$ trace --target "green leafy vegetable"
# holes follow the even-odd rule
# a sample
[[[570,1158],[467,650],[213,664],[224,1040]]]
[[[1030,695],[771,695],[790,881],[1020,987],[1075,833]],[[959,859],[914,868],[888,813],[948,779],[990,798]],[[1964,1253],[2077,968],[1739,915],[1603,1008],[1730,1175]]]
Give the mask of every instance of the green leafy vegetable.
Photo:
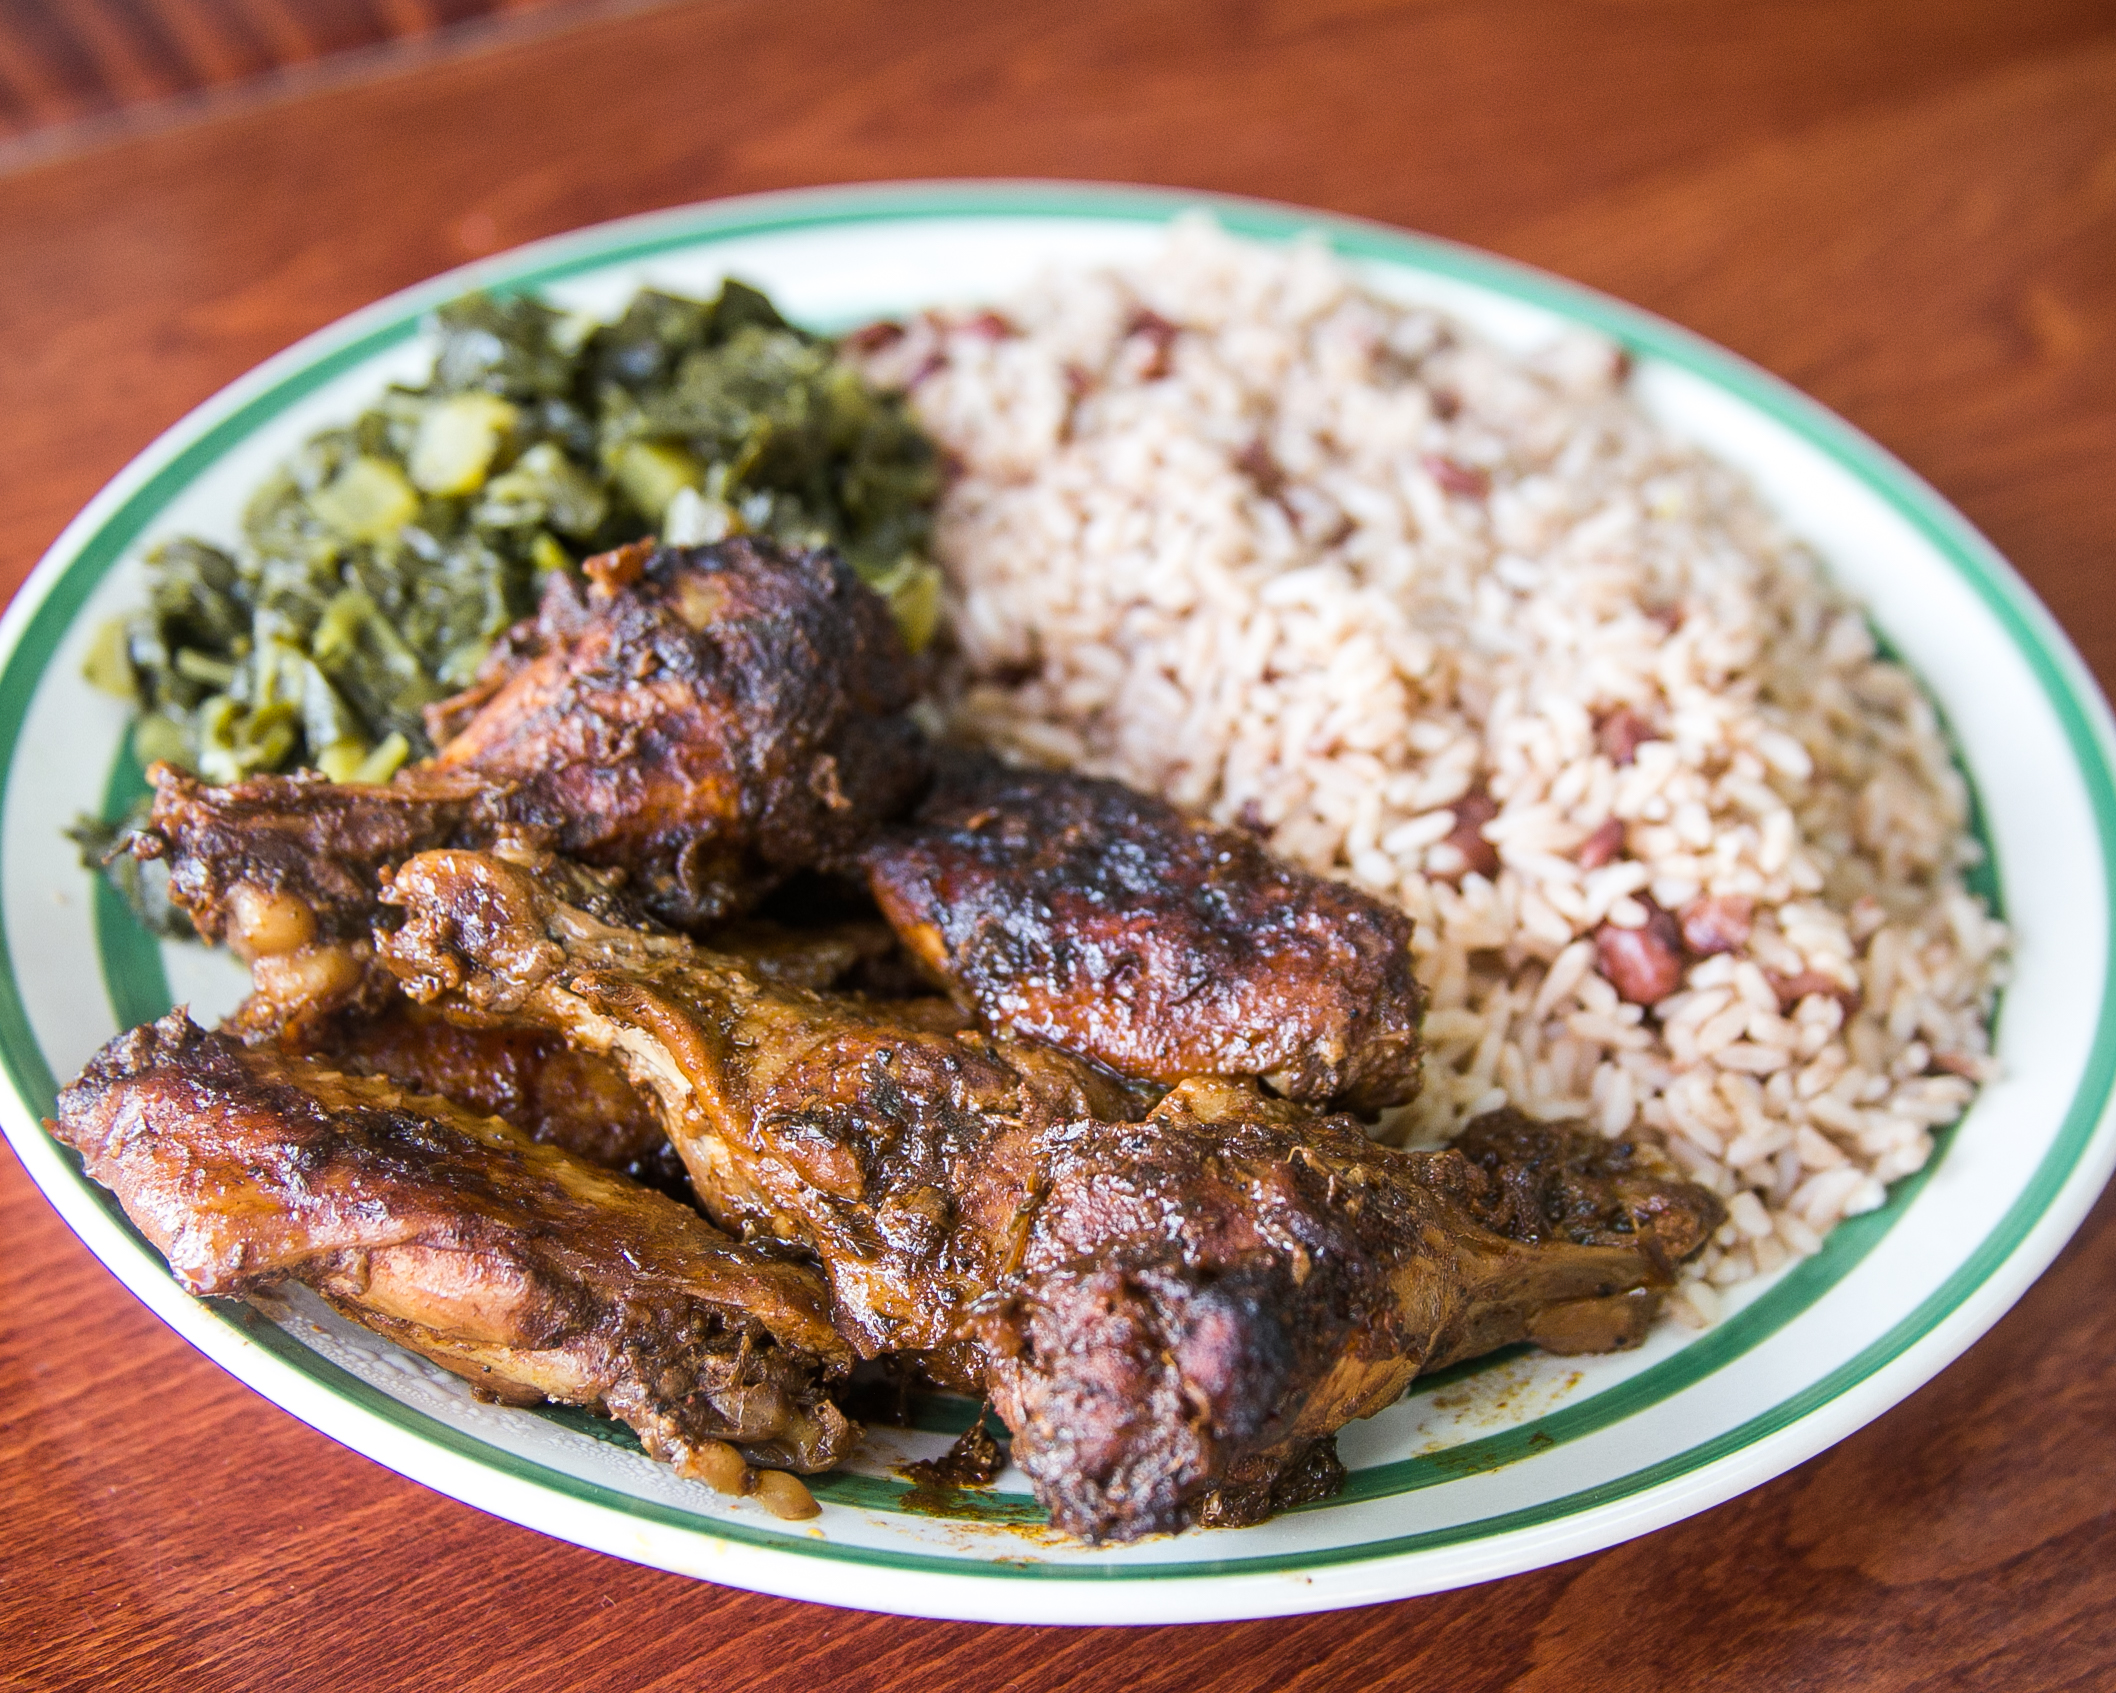
[[[751,531],[801,545],[834,545],[892,601],[914,646],[932,635],[939,582],[925,556],[938,460],[898,396],[875,392],[823,340],[789,325],[761,292],[732,281],[710,302],[644,290],[615,322],[601,326],[525,296],[469,296],[435,314],[440,348],[428,383],[394,390],[349,426],[319,433],[255,492],[235,552],[183,538],[150,555],[147,605],[98,637],[86,668],[97,685],[138,700],[137,750],[221,780],[308,764],[340,773],[428,755],[422,708],[468,684],[496,636],[531,610],[541,575],[653,531],[691,542]]]
[[[196,937],[187,915],[168,898],[168,870],[159,862],[142,863],[134,859],[127,847],[127,838],[145,819],[150,800],[144,796],[119,823],[106,823],[83,815],[65,833],[79,847],[83,868],[102,874],[144,927],[156,935],[180,939]]]
[[[341,779],[383,780],[405,761],[431,753],[422,708],[469,684],[496,637],[531,610],[544,574],[649,533],[687,544],[750,532],[805,546],[832,545],[888,598],[915,650],[931,638],[939,614],[939,577],[925,557],[940,464],[899,395],[876,392],[822,339],[788,324],[763,293],[732,280],[710,301],[642,290],[615,321],[604,325],[524,295],[471,295],[435,313],[439,349],[427,383],[392,389],[350,425],[318,433],[254,492],[234,551],[189,538],[166,542],[147,557],[147,603],[99,633],[84,668],[95,685],[137,701],[134,748],[141,761],[168,760],[218,783],[306,765]],[[128,856],[107,868],[138,910],[140,884]]]

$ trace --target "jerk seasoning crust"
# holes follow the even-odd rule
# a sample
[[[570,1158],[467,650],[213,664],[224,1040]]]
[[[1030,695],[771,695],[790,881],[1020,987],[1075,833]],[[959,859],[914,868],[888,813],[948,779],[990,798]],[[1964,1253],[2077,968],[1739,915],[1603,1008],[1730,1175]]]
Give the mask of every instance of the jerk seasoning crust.
[[[685,1207],[508,1126],[381,1078],[344,1076],[200,1029],[180,1009],[112,1041],[61,1094],[52,1133],[82,1154],[88,1175],[111,1190],[192,1293],[243,1297],[291,1280],[309,1285],[342,1314],[467,1378],[485,1395],[518,1405],[548,1399],[602,1410],[631,1424],[648,1451],[685,1474],[737,1491],[755,1488],[744,1463],[817,1472],[841,1460],[858,1436],[824,1391],[851,1360],[826,1319],[823,1291],[813,1272],[734,1242]],[[765,1501],[792,1496],[775,1482]]]
[[[1284,1097],[1367,1112],[1405,1103],[1417,1092],[1423,996],[1411,970],[1411,920],[1396,906],[1282,863],[1247,833],[1213,828],[1117,783],[957,756],[942,763],[935,785],[909,824],[885,831],[863,856],[872,893],[906,944],[941,984],[991,1024],[1032,1036],[1126,1073],[1170,1085],[1192,1076],[1262,1076]]]

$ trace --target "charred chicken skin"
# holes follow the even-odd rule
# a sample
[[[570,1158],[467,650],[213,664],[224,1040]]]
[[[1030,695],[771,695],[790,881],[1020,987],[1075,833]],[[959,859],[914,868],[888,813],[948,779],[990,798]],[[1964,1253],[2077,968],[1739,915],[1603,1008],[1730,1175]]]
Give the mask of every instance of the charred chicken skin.
[[[1636,1341],[1672,1271],[1724,1218],[1711,1194],[1648,1169],[1630,1149],[1504,1117],[1459,1151],[1411,1155],[1375,1145],[1357,1125],[1226,1080],[1188,1080],[1155,1106],[1099,1067],[1031,1040],[963,1030],[930,1013],[774,985],[686,939],[617,928],[555,896],[535,858],[435,851],[402,866],[387,893],[406,920],[377,946],[411,995],[464,1018],[521,1017],[617,1058],[657,1106],[705,1204],[726,1225],[800,1244],[823,1264],[839,1329],[863,1356],[911,1352],[941,1384],[990,1393],[1014,1436],[1014,1455],[1060,1527],[1090,1540],[1123,1540],[1196,1522],[1240,1522],[1335,1485],[1329,1438],[1342,1423],[1389,1405],[1418,1372],[1527,1338],[1578,1351]]]
[[[611,1057],[574,1048],[559,1033],[515,1021],[471,1024],[446,1018],[398,993],[392,978],[379,1007],[343,1009],[317,1015],[308,1007],[262,1006],[255,995],[230,1021],[231,1030],[254,1039],[267,1034],[282,1052],[356,1075],[388,1077],[417,1092],[439,1095],[480,1115],[498,1116],[537,1139],[666,1191],[688,1194],[688,1184],[655,1110]],[[848,923],[804,931],[750,920],[729,926],[715,938],[761,980],[805,987],[828,987],[894,947],[892,934],[881,924]],[[593,901],[600,880],[574,868],[569,891],[596,904],[605,918],[634,915],[609,898]]]
[[[660,1111],[664,1127],[714,1218],[743,1233],[794,1242],[817,1256],[831,1285],[837,1325],[862,1357],[914,1353],[942,1385],[978,1391],[982,1359],[956,1345],[960,1315],[1004,1270],[1002,1225],[958,1227],[965,1199],[992,1177],[1002,1211],[1020,1199],[999,1168],[1012,1154],[1054,1124],[1087,1116],[1138,1115],[1146,1101],[1106,1071],[1037,1043],[983,1035],[944,1000],[883,1004],[774,984],[746,960],[677,937],[615,926],[552,895],[551,866],[453,850],[422,855],[397,871],[387,897],[404,909],[405,923],[382,941],[385,961],[412,996],[472,1022],[526,1023],[559,1031],[585,1050],[613,1054]]]
[[[1058,1522],[1089,1538],[1119,1539],[1192,1521],[1231,1526],[1336,1490],[1335,1430],[1392,1404],[1418,1374],[1526,1340],[1560,1352],[1604,1351],[1638,1343],[1657,1310],[1671,1264],[1699,1247],[1724,1216],[1709,1192],[1638,1169],[1635,1149],[1501,1113],[1474,1124],[1457,1150],[1413,1155],[1374,1144],[1348,1116],[1320,1117],[1225,1080],[1180,1083],[1143,1123],[1075,1122],[1046,1137],[1037,1154],[1036,1205],[1009,1277],[969,1320],[988,1360],[988,1391],[1014,1436],[1014,1454]],[[1572,1206],[1560,1221],[1518,1202],[1521,1191],[1542,1193],[1555,1170],[1570,1170]]]
[[[1366,1112],[1408,1101],[1418,1088],[1422,995],[1412,971],[1409,918],[1392,905],[1279,862],[1248,834],[1213,828],[1116,783],[953,756],[909,825],[885,831],[863,857],[873,895],[904,942],[942,985],[993,1027],[1010,1028],[1135,1076],[1169,1085],[1191,1076],[1258,1076],[1286,1098]]]
[[[586,601],[558,575],[535,624],[510,636],[472,697],[436,715],[437,726],[460,725],[433,759],[382,785],[335,784],[313,776],[256,777],[219,789],[157,765],[155,807],[134,851],[169,861],[172,894],[207,940],[227,939],[248,959],[273,958],[258,983],[268,994],[283,977],[290,1002],[329,988],[343,1002],[357,995],[381,872],[419,850],[528,834],[582,862],[625,871],[631,896],[656,918],[682,927],[724,920],[797,868],[850,860],[871,832],[912,802],[926,777],[924,746],[906,711],[913,699],[912,669],[884,602],[832,553],[795,551],[747,538],[696,548],[628,547],[590,562]]]
[[[658,1114],[610,1058],[576,1049],[554,1032],[520,1025],[473,1027],[447,1019],[399,995],[378,1013],[300,1022],[282,1034],[281,1050],[349,1074],[392,1079],[411,1092],[441,1096],[480,1116],[498,1116],[539,1142],[555,1145],[594,1164],[645,1179],[656,1178],[667,1143]]]
[[[593,587],[585,623],[560,626],[506,678],[431,763],[434,773],[464,772],[509,789],[512,820],[542,827],[555,849],[588,864],[624,868],[653,916],[680,927],[715,922],[742,908],[790,870],[848,860],[873,828],[909,803],[926,777],[923,741],[906,713],[916,692],[910,662],[887,606],[835,553],[791,550],[749,537],[698,548],[628,547],[589,563]]]
[[[647,1450],[689,1476],[796,1508],[805,1491],[784,1480],[759,1486],[746,1464],[816,1472],[847,1454],[857,1433],[825,1395],[823,1382],[850,1363],[813,1272],[734,1242],[687,1208],[510,1127],[379,1077],[348,1077],[198,1028],[181,1009],[112,1041],[60,1096],[54,1134],[81,1153],[89,1175],[110,1189],[191,1292],[244,1297],[289,1280],[305,1283],[346,1316],[466,1377],[486,1395],[519,1404],[548,1399],[600,1409],[631,1424]]]

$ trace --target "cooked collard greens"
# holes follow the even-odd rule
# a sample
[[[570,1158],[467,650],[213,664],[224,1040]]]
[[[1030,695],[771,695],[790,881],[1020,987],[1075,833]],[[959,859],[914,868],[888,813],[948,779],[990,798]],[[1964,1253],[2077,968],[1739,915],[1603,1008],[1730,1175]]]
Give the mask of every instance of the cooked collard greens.
[[[938,612],[938,577],[925,552],[940,463],[899,395],[878,392],[838,357],[835,343],[788,324],[762,292],[730,280],[711,301],[642,290],[616,321],[601,325],[527,295],[476,294],[441,308],[433,320],[440,347],[425,384],[394,387],[351,424],[319,433],[254,493],[233,550],[191,538],[168,542],[149,555],[147,603],[102,631],[87,665],[91,680],[139,704],[133,744],[142,764],[164,759],[216,782],[310,766],[338,780],[378,781],[431,750],[421,711],[469,683],[496,636],[532,610],[543,574],[649,533],[687,544],[749,531],[808,546],[832,545],[889,599],[914,649],[930,638]],[[90,824],[83,856],[103,858],[108,825]]]
[[[250,773],[314,766],[339,779],[383,779],[403,761],[430,753],[421,708],[468,683],[495,637],[532,608],[540,575],[650,532],[687,542],[751,531],[806,545],[832,545],[891,597],[915,645],[930,637],[937,579],[924,557],[938,461],[898,396],[876,392],[822,339],[786,323],[762,293],[732,281],[710,302],[645,290],[614,323],[597,326],[528,296],[471,295],[435,314],[441,348],[425,385],[394,388],[351,425],[319,433],[254,494],[234,551],[184,538],[150,555],[148,604],[103,633],[89,664],[93,679],[138,701],[137,750],[224,783]]]

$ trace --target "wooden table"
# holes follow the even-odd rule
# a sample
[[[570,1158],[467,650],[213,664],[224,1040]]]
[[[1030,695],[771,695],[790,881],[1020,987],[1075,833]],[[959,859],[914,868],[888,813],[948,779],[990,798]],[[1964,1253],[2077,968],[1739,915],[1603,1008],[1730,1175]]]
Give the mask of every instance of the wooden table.
[[[1548,0],[1027,6],[728,1],[630,12],[290,98],[252,99],[0,176],[0,571],[11,589],[75,510],[159,429],[270,352],[365,301],[473,255],[612,215],[743,190],[867,178],[1016,174],[1142,180],[1277,196],[1436,231],[1551,267],[1662,311],[1787,376],[1879,437],[1960,504],[2036,584],[2106,682],[2116,670],[2116,16],[2102,0],[1730,0],[1563,4]],[[752,1597],[624,1565],[489,1519],[356,1458],[255,1397],[167,1334],[74,1241],[9,1159],[0,1163],[0,1681],[29,1688],[1077,1688],[1824,1688],[2091,1687],[2116,1675],[2116,1205],[2105,1200],[2049,1275],[1964,1360],[1900,1408],[1797,1472],[1677,1528],[1554,1569],[1440,1597],[1304,1620],[1146,1631],[1000,1630],[909,1622]]]
[[[610,0],[65,0],[0,0],[0,139],[36,138],[39,152],[74,146],[86,124],[103,134],[160,121],[167,104],[238,89],[246,99],[270,86],[276,92],[298,91],[321,81],[389,69],[425,53],[469,49],[548,27],[564,27],[586,7]]]

